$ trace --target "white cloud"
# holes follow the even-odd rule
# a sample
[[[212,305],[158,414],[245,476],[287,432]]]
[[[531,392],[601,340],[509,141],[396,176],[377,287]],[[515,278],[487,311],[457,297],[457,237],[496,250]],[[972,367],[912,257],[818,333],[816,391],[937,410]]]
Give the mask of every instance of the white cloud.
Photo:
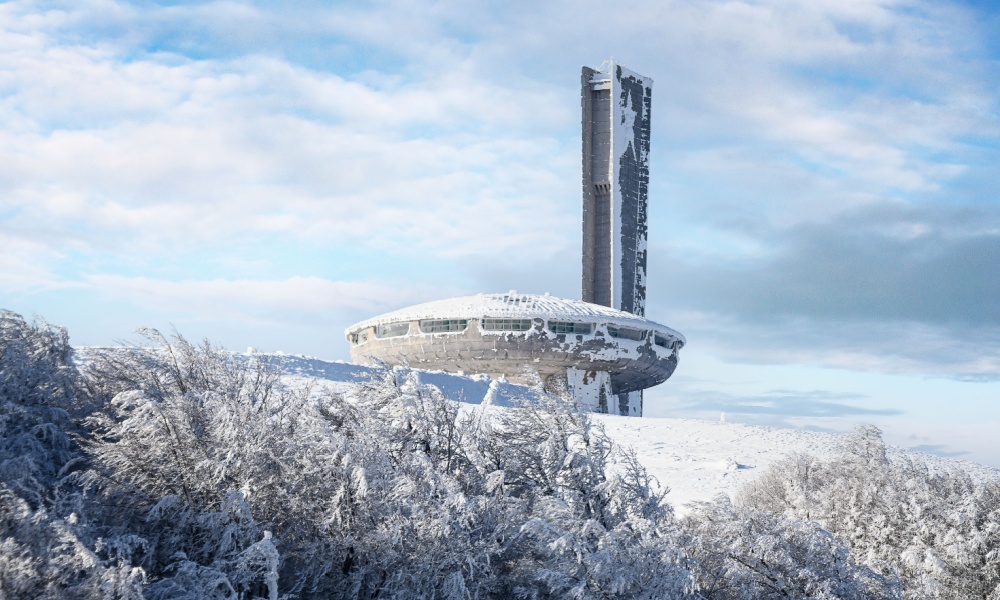
[[[247,324],[280,323],[312,319],[326,321],[332,315],[345,315],[359,312],[368,315],[378,314],[426,299],[441,291],[424,287],[403,287],[365,282],[332,281],[316,277],[292,277],[280,280],[186,280],[172,281],[141,277],[128,277],[113,275],[91,275],[85,280],[105,297],[151,308],[167,314],[196,316],[197,320],[217,320]]]
[[[80,287],[79,283],[65,280],[54,270],[54,266],[62,256],[45,244],[11,235],[0,229],[0,283],[0,293],[6,296],[34,294],[76,287]]]
[[[837,98],[852,86],[808,85],[794,71],[795,65],[815,65],[819,72],[855,65],[871,79],[886,73],[901,57],[878,61],[887,48],[917,58],[905,85],[930,71],[949,71],[958,61],[943,52],[960,34],[947,24],[925,45],[928,5],[881,3],[725,3],[637,5],[626,11],[608,11],[603,4],[500,9],[489,23],[473,20],[469,10],[450,4],[304,12],[274,13],[236,3],[160,8],[98,3],[40,19],[28,9],[8,9],[3,24],[19,33],[3,66],[14,92],[6,103],[8,118],[21,125],[0,141],[0,149],[21,203],[38,206],[37,219],[76,218],[38,201],[43,195],[75,196],[82,222],[105,239],[108,231],[141,228],[143,242],[173,243],[179,238],[207,241],[234,230],[349,236],[385,247],[397,243],[451,256],[483,251],[479,231],[447,222],[471,221],[484,215],[507,226],[490,231],[497,250],[515,252],[527,241],[542,246],[551,236],[535,223],[564,215],[551,198],[574,193],[575,149],[548,137],[574,120],[572,104],[560,92],[572,89],[572,74],[548,83],[549,56],[537,56],[539,71],[509,69],[540,44],[580,62],[579,35],[599,27],[612,45],[630,30],[660,84],[658,146],[677,141],[670,129],[682,120],[732,132],[716,146],[732,150],[708,156],[714,176],[744,178],[761,171],[780,171],[797,156],[837,171],[835,175],[802,172],[804,180],[830,188],[819,203],[800,192],[760,211],[778,218],[820,216],[892,190],[931,191],[964,170],[963,164],[930,164],[912,150],[914,141],[936,150],[954,145],[954,135],[969,131],[992,98],[967,85],[942,85],[948,92],[923,103],[893,96],[891,91],[871,90],[845,102]],[[295,32],[318,36],[321,23],[354,42],[373,44],[377,52],[399,51],[405,75],[387,73],[349,79],[272,56],[268,40]],[[175,55],[143,52],[141,32],[153,39],[181,23],[209,32],[209,41],[226,50],[218,57],[195,61]],[[91,44],[61,42],[68,28],[93,26],[94,14],[141,31]],[[263,54],[225,53],[240,28],[262,44]],[[776,145],[777,154],[755,152],[762,138]],[[570,26],[542,30],[544,22],[566,22]],[[427,207],[452,218],[430,218]],[[524,181],[501,195],[506,183]],[[762,182],[762,194],[777,184]],[[932,16],[956,17],[938,9]]]
[[[17,212],[8,222],[13,230],[26,231],[43,222],[53,233],[48,242],[59,245],[59,227],[102,247],[118,239],[117,252],[165,252],[181,244],[224,244],[229,237],[262,232],[370,243],[381,247],[418,248],[437,255],[458,255],[495,249],[523,255],[526,240],[541,241],[560,207],[539,200],[559,194],[562,178],[553,174],[550,153],[556,144],[523,131],[483,137],[458,132],[471,119],[473,130],[486,123],[490,129],[531,113],[532,98],[520,98],[489,81],[457,80],[452,73],[384,91],[268,58],[159,64],[155,56],[123,64],[122,57],[106,49],[75,46],[48,48],[49,40],[5,61],[10,80],[32,82],[16,88],[7,103],[8,117],[23,126],[0,133],[2,205]],[[488,245],[483,236],[483,223],[490,223]],[[435,131],[409,133],[407,129],[428,127]],[[544,243],[536,243],[533,252],[545,252]]]
[[[821,320],[804,317],[775,318],[755,324],[723,313],[661,309],[659,313],[667,323],[683,332],[689,340],[688,350],[717,357],[733,363],[765,365],[797,364],[861,372],[934,376],[967,380],[1000,381],[1000,330],[995,328],[974,330],[910,321]]]
[[[692,2],[676,1],[613,6],[605,2],[508,3],[487,8],[456,2],[268,9],[236,1],[162,7],[95,1],[53,9],[29,1],[0,6],[0,220],[7,245],[0,253],[0,268],[24,290],[85,282],[111,295],[221,318],[233,316],[218,306],[236,306],[240,318],[265,319],[284,310],[357,310],[328,299],[354,293],[378,306],[407,304],[390,300],[397,286],[313,278],[293,260],[268,273],[269,281],[211,279],[195,267],[178,265],[174,282],[123,276],[172,262],[183,251],[219,265],[238,261],[240,244],[271,244],[275,255],[298,241],[331,250],[350,246],[384,259],[393,253],[426,258],[432,286],[450,285],[451,267],[508,275],[513,264],[536,280],[579,268],[564,259],[578,244],[577,68],[612,55],[655,80],[653,163],[654,234],[668,235],[680,262],[775,257],[803,222],[826,225],[860,207],[936,201],[993,161],[995,150],[970,147],[969,137],[1000,137],[994,67],[980,51],[986,37],[961,7],[918,1]],[[858,349],[846,338],[815,337],[818,355],[806,355],[792,334],[769,341],[768,360],[810,361],[864,368],[916,370],[934,362],[878,344]],[[891,339],[946,344],[955,369],[987,374],[997,366],[965,354],[954,330],[914,333],[903,326]],[[894,237],[917,240],[948,225],[932,219],[887,225]],[[707,328],[701,333],[723,353],[740,353],[740,342]],[[711,318],[740,330],[748,314],[722,310]],[[66,256],[101,256],[84,276]],[[845,329],[862,333],[861,317]]]

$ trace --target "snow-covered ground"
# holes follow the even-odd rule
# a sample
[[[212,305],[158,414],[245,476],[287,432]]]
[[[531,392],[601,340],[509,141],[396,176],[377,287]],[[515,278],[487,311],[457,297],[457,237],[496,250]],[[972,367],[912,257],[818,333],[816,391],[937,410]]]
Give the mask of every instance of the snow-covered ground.
[[[839,450],[844,435],[798,429],[791,429],[689,419],[619,417],[610,415],[594,415],[594,421],[603,424],[608,435],[616,442],[634,448],[646,469],[671,490],[668,499],[678,509],[692,501],[708,500],[722,492],[732,497],[741,485],[754,478],[772,463],[792,453],[807,453],[821,457],[829,457]],[[976,463],[937,456],[889,446],[889,457],[907,455],[920,458],[937,471],[959,466],[978,480],[1000,477],[1000,470]]]
[[[594,415],[594,421],[603,424],[608,435],[617,443],[632,447],[648,471],[662,484],[670,488],[668,499],[677,509],[692,501],[708,500],[721,492],[733,496],[740,486],[760,473],[771,463],[795,451],[827,456],[837,451],[841,439],[839,435],[809,431],[687,419],[657,418],[633,418],[608,415]]]

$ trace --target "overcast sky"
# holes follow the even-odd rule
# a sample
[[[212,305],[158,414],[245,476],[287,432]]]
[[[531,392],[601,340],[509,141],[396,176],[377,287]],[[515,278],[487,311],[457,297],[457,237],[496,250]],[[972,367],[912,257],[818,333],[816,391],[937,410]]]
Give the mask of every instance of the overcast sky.
[[[104,345],[130,338],[137,326],[176,327],[188,338],[346,360],[345,326],[382,312],[446,296],[510,290],[579,297],[581,215],[579,71],[611,57],[653,80],[648,317],[683,332],[689,338],[674,378],[646,394],[646,414],[696,417],[843,431],[862,421],[878,424],[890,442],[1000,465],[1000,145],[1000,11],[989,2],[838,0],[595,2],[351,2],[169,3],[76,1],[0,3],[0,306],[66,326],[76,345]]]

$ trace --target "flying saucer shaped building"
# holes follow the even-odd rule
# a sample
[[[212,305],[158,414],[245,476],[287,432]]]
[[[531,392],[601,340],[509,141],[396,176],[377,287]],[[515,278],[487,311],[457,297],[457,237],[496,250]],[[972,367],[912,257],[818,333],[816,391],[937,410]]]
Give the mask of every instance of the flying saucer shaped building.
[[[352,326],[347,332],[354,362],[383,361],[390,364],[406,363],[416,368],[471,373],[483,373],[521,383],[540,380],[547,390],[567,390],[574,400],[596,411],[638,416],[642,406],[629,406],[629,394],[667,381],[677,365],[677,353],[686,341],[680,333],[650,320],[605,306],[544,295],[519,294],[513,291],[505,294],[483,294],[425,303],[389,313]]]
[[[574,401],[593,410],[641,417],[643,405],[642,390],[666,381],[677,366],[678,352],[686,341],[680,333],[644,317],[646,296],[648,155],[650,142],[651,80],[611,62],[601,69],[583,68],[581,78],[583,207],[582,301],[527,294],[485,294],[426,303],[378,316],[346,328],[354,362],[380,361],[392,365],[406,364],[415,368],[485,374],[523,383],[540,380],[551,391],[566,390]]]

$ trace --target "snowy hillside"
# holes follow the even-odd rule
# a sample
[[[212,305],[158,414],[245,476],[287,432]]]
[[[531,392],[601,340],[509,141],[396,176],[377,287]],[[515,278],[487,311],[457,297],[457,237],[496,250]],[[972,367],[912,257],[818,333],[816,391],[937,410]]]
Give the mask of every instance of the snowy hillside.
[[[596,414],[592,417],[616,443],[634,448],[642,463],[659,482],[671,489],[667,499],[679,510],[692,501],[708,501],[721,492],[732,496],[741,486],[761,473],[772,463],[792,453],[809,453],[827,460],[839,449],[844,436],[830,433],[688,419],[654,418],[635,418]],[[347,393],[351,385],[365,379],[372,371],[366,367],[340,362],[329,362],[307,357],[278,354],[272,356],[287,380],[303,384],[312,379],[329,389]],[[439,372],[418,371],[421,382],[439,387],[447,398],[460,398],[468,404],[481,404],[490,390],[490,379],[484,375],[462,376]],[[910,455],[919,458],[938,470],[957,465],[979,480],[1000,476],[1000,470],[976,463],[890,447],[890,455]],[[494,384],[495,393],[490,404],[508,406],[513,398],[532,395],[528,388],[510,383]]]
[[[604,425],[609,436],[618,443],[633,447],[650,473],[671,489],[668,500],[678,508],[691,501],[709,500],[720,492],[733,496],[740,486],[757,476],[772,463],[792,453],[809,453],[828,460],[842,446],[843,435],[797,429],[790,429],[686,419],[652,418],[632,418],[607,415],[595,415],[594,420]],[[889,446],[889,456],[910,455],[919,458],[940,471],[956,465],[980,480],[1000,476],[1000,470],[976,463],[931,455]]]

